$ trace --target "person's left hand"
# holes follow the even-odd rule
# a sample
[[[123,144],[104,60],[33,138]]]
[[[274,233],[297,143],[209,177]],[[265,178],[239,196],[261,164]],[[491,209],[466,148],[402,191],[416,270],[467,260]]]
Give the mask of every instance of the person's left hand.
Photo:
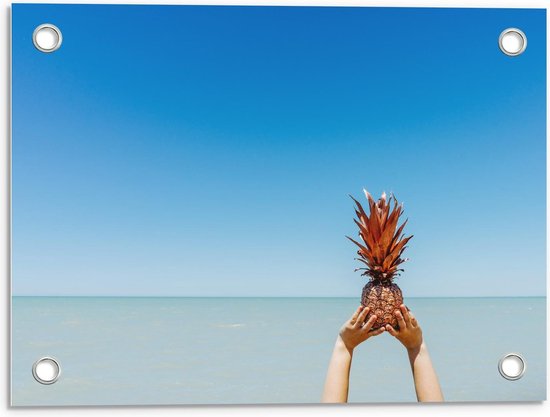
[[[373,314],[366,323],[365,320],[370,310],[368,307],[366,308],[361,305],[352,316],[342,327],[339,334],[340,337],[348,351],[351,353],[355,347],[369,338],[380,334],[384,332],[384,328],[382,327],[376,330],[371,330],[372,327],[376,320],[377,316]]]

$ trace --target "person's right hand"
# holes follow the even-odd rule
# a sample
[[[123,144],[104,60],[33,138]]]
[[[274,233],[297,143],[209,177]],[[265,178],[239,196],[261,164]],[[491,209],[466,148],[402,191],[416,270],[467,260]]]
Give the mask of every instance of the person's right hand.
[[[395,337],[410,351],[417,349],[419,349],[423,342],[422,331],[416,319],[410,311],[405,305],[401,304],[400,310],[395,310],[394,313],[398,321],[399,326],[399,330],[394,329],[391,325],[387,324],[386,329],[391,335]]]
[[[373,314],[366,323],[365,320],[370,310],[368,307],[366,308],[361,305],[349,320],[344,324],[340,330],[339,335],[347,350],[351,353],[355,347],[366,340],[370,337],[378,335],[385,331],[383,327],[371,331],[371,329],[376,320],[377,316]]]

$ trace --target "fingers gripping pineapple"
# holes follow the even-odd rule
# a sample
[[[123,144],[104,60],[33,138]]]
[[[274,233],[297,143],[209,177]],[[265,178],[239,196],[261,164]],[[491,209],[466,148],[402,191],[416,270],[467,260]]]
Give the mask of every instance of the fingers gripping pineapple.
[[[363,263],[365,267],[355,269],[364,271],[361,275],[367,275],[370,279],[363,289],[361,302],[363,306],[370,308],[369,316],[376,313],[377,319],[372,328],[376,329],[389,324],[397,329],[398,325],[394,312],[403,302],[401,289],[393,282],[394,278],[399,275],[399,265],[408,260],[401,257],[407,243],[413,236],[404,237],[403,230],[407,220],[397,228],[399,219],[403,212],[403,205],[398,203],[394,195],[387,200],[385,192],[376,203],[370,194],[364,190],[369,206],[369,215],[367,215],[362,206],[356,199],[352,198],[356,204],[357,219],[353,219],[359,228],[359,236],[364,243],[360,243],[350,237],[346,237],[359,247],[357,260]],[[391,205],[393,199],[393,209]]]

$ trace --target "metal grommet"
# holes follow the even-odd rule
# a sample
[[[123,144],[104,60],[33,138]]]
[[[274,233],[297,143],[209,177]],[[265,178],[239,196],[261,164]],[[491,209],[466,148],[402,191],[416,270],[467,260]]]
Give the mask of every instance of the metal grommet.
[[[508,380],[517,380],[521,378],[524,374],[526,369],[526,363],[522,356],[518,354],[514,353],[509,353],[500,359],[498,366],[498,369],[501,376]]]
[[[40,51],[46,53],[50,53],[55,51],[60,48],[63,39],[60,29],[56,26],[49,23],[39,25],[34,31],[32,37],[34,46]]]
[[[43,357],[38,360],[33,364],[32,369],[32,375],[36,381],[42,384],[47,385],[55,383],[58,379],[61,373],[61,368],[57,360],[51,357]]]
[[[501,33],[499,37],[499,47],[503,53],[509,56],[517,56],[523,53],[527,46],[527,38],[523,31],[519,29],[515,28],[508,28]]]

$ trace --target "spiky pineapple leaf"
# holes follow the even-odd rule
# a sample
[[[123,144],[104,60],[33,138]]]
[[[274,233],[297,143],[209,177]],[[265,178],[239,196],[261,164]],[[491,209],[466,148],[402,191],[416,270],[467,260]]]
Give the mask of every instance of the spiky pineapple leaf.
[[[392,192],[388,199],[385,193],[376,202],[368,191],[364,190],[368,203],[368,215],[360,202],[350,195],[356,206],[355,213],[357,217],[354,221],[359,230],[358,232],[363,244],[347,236],[345,236],[359,248],[357,252],[360,258],[355,258],[367,267],[356,269],[365,271],[362,275],[367,275],[376,280],[392,280],[402,269],[396,268],[407,260],[401,257],[407,243],[413,236],[404,237],[403,229],[408,222],[408,218],[398,227],[399,220],[403,212],[403,203],[399,204]]]

